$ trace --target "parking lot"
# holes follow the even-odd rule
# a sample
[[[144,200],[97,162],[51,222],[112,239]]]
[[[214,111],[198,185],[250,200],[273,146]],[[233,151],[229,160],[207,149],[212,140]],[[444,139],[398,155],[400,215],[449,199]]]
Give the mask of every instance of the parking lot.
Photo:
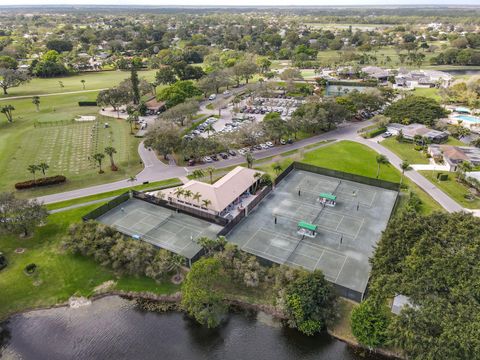
[[[183,137],[188,139],[192,139],[197,136],[206,138],[212,136],[216,137],[237,132],[242,128],[251,125],[261,123],[265,115],[272,112],[277,112],[286,121],[293,113],[305,100],[279,95],[279,98],[251,97],[244,97],[234,110],[234,104],[230,103],[224,110],[221,118],[211,116]],[[268,149],[274,146],[273,142],[264,139],[256,144],[238,149],[232,149],[221,153],[203,157],[200,162],[209,163],[222,159],[226,159],[232,156],[245,155],[249,152],[259,151]],[[282,139],[280,144],[284,145],[293,143],[293,139]],[[189,166],[194,165],[199,162],[190,161]],[[263,137],[261,128],[259,131],[259,138]]]

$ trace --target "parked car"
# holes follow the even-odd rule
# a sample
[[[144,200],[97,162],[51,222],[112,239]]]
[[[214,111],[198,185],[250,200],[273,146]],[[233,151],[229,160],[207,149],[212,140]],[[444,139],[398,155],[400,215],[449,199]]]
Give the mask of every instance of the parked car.
[[[215,94],[211,94],[208,99],[211,100],[209,101],[215,100],[217,95]]]
[[[209,163],[213,162],[212,158],[208,156],[205,156],[203,159],[204,162]]]
[[[238,154],[233,150],[228,150],[228,154],[231,156],[235,156]]]
[[[219,152],[219,156],[223,158],[223,159],[227,159],[228,158],[228,154],[226,153],[222,153],[224,152],[220,153]]]
[[[293,144],[294,140],[293,142],[293,139],[289,138],[287,141],[287,144]]]
[[[269,148],[274,146],[275,145],[271,142],[269,141],[265,143],[267,146],[268,148],[269,146]]]
[[[188,166],[194,166],[195,164],[195,160],[194,159],[190,159],[189,161],[188,159]]]
[[[287,141],[283,139],[281,139],[280,142],[281,145],[283,145],[287,144]]]
[[[383,133],[382,136],[384,138],[388,138],[392,136],[393,134],[387,131],[388,132]]]
[[[219,160],[216,154],[212,155],[209,157],[214,161],[218,161]]]
[[[227,97],[232,93],[228,90],[225,90],[223,93],[224,96]]]

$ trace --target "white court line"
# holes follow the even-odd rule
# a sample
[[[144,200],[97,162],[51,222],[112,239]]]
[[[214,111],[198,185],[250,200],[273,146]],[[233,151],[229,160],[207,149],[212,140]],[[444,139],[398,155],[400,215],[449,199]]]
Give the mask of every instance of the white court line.
[[[262,228],[258,228],[260,229],[256,229],[258,230],[256,231],[255,232],[247,241],[242,247],[242,248],[247,247],[248,243],[253,239]]]
[[[317,269],[319,261],[320,261],[323,256],[325,252],[325,250],[323,250],[322,253],[318,258],[316,263],[314,267],[314,270]]]
[[[336,277],[334,282],[336,283],[338,279],[338,278],[343,270],[343,268],[348,258],[349,257],[344,255],[345,257],[345,259],[341,267],[339,273],[338,271],[337,277]]]
[[[272,260],[280,264],[283,264],[287,261],[274,255],[269,253],[265,253],[264,251],[256,250],[252,248],[245,246],[243,246],[242,249],[250,253],[255,254],[259,253],[264,255],[263,257],[267,259],[269,259],[273,258],[278,259],[278,261]]]
[[[353,239],[354,242],[358,236],[360,231],[362,228],[365,221],[365,218],[363,218],[359,228],[356,233],[354,238]]]
[[[344,219],[345,217],[345,215],[342,215],[342,217],[338,223],[335,229],[335,231],[338,231],[338,228]]]

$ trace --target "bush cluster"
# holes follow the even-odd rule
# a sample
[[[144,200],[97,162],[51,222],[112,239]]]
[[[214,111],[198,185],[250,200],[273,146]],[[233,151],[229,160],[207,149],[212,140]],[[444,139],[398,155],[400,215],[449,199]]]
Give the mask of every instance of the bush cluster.
[[[18,190],[33,188],[33,187],[46,186],[58,184],[65,182],[67,179],[65,176],[61,175],[55,175],[57,176],[46,177],[35,180],[29,180],[24,182],[16,183],[14,187]]]

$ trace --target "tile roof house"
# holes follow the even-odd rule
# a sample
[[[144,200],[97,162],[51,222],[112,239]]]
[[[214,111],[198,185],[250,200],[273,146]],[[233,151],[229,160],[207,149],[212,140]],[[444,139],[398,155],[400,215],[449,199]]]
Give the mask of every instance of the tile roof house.
[[[436,143],[440,143],[448,140],[448,133],[441,131],[431,129],[422,124],[415,123],[407,125],[400,124],[396,123],[391,123],[387,125],[387,131],[396,136],[402,130],[403,137],[407,140],[413,141],[416,136],[420,136],[427,139],[431,142]]]
[[[470,163],[474,166],[480,166],[480,149],[475,147],[462,146],[442,145],[433,144],[428,147],[428,151],[431,156],[435,159],[442,159],[449,169],[449,171],[455,171],[458,169],[458,165],[465,161]]]
[[[180,187],[185,191],[188,190],[194,194],[199,193],[201,197],[198,201],[191,198],[186,198],[183,196],[176,196],[175,188],[158,191],[163,193],[166,199],[209,211],[217,215],[223,216],[236,206],[242,204],[242,196],[253,192],[253,188],[257,185],[260,179],[255,174],[259,173],[264,174],[256,170],[238,166],[213,184],[210,184],[195,180],[191,180]],[[207,207],[202,204],[202,200],[209,200],[210,204]]]

